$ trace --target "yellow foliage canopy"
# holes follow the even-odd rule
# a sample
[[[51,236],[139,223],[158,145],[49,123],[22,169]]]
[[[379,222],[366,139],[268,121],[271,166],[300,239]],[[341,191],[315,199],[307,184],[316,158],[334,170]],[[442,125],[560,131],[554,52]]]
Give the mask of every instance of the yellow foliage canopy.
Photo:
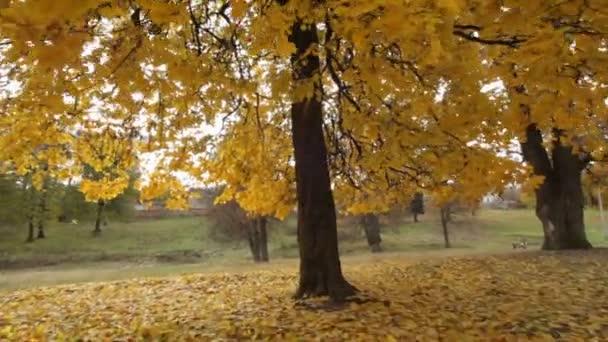
[[[607,54],[608,16],[601,0],[545,1],[414,0],[410,1],[290,1],[285,5],[264,1],[237,1],[99,0],[73,1],[5,0],[0,8],[0,82],[10,81],[14,90],[0,93],[0,159],[23,173],[33,167],[32,153],[41,145],[80,144],[71,133],[86,125],[93,113],[103,112],[103,121],[136,123],[139,134],[133,154],[144,152],[163,154],[162,175],[184,172],[198,180],[227,186],[222,199],[236,198],[249,212],[282,217],[292,205],[292,161],[289,151],[288,102],[312,96],[314,82],[320,82],[326,119],[324,125],[336,189],[342,207],[358,212],[383,210],[417,185],[437,193],[437,198],[452,197],[441,184],[456,177],[462,196],[473,199],[485,191],[498,191],[506,183],[522,176],[518,165],[492,155],[525,138],[523,129],[532,123],[547,133],[559,128],[570,143],[599,159],[604,157],[608,88]],[[319,28],[319,44],[306,52],[322,58],[322,71],[309,82],[291,82],[290,55],[295,49],[288,36],[296,17]],[[90,160],[85,147],[80,154],[95,169],[103,168],[107,159]],[[65,165],[67,157],[49,153],[48,164]],[[208,140],[202,127],[222,126],[221,132]],[[171,206],[181,206],[185,199],[179,196]],[[490,84],[499,85],[494,92],[483,91]],[[86,186],[87,191],[97,191],[100,186]],[[162,176],[163,180],[174,184],[172,177]],[[480,183],[479,172],[489,175]],[[167,193],[157,189],[147,194]]]

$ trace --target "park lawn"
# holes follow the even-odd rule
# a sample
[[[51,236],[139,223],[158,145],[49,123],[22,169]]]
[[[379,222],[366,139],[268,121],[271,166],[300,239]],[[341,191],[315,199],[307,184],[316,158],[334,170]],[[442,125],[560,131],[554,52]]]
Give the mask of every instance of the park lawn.
[[[24,229],[0,228],[0,290],[10,290],[58,284],[125,279],[136,277],[157,276],[223,271],[238,272],[251,269],[252,265],[246,241],[237,241],[220,243],[209,238],[209,223],[202,217],[176,217],[157,220],[142,220],[129,223],[111,222],[98,238],[92,237],[90,224],[53,224],[47,231],[47,238],[31,244],[24,244]],[[455,222],[449,226],[453,248],[444,250],[441,226],[432,208],[421,222],[414,224],[408,219],[388,224],[382,228],[383,248],[385,252],[380,256],[371,256],[360,228],[355,226],[340,226],[340,250],[345,264],[374,259],[399,257],[414,260],[436,257],[499,253],[512,251],[511,243],[525,237],[530,244],[530,249],[538,249],[542,236],[540,225],[531,210],[481,210],[477,216],[455,215]],[[255,268],[270,269],[296,266],[298,253],[295,232],[295,220],[291,218],[284,223],[272,225],[270,231],[269,245],[271,264]],[[599,215],[597,211],[587,211],[587,233],[594,246],[606,246],[599,224]]]
[[[30,258],[44,257],[50,260],[67,258],[71,258],[73,262],[86,262],[95,257],[112,256],[134,257],[152,255],[159,253],[180,250],[202,249],[207,247],[206,230],[205,222],[195,217],[177,217],[158,220],[141,220],[130,222],[110,222],[108,226],[102,228],[102,234],[96,238],[92,234],[92,224],[85,222],[77,224],[61,223],[52,223],[46,230],[47,238],[38,240],[33,243],[25,243],[25,228],[5,227],[0,228],[3,239],[0,243],[0,253],[18,260],[26,260]]]
[[[294,263],[244,271],[204,273],[158,278],[142,278],[112,282],[76,284],[16,291],[0,294],[0,341],[78,340],[157,341],[260,340],[295,341],[321,340],[336,341],[552,341],[600,341],[608,339],[608,301],[602,300],[608,293],[608,248],[589,251],[547,252],[531,251],[415,260],[393,253],[345,257],[344,276],[361,291],[355,299],[343,304],[331,303],[322,298],[295,302],[291,297],[297,282],[297,270]]]

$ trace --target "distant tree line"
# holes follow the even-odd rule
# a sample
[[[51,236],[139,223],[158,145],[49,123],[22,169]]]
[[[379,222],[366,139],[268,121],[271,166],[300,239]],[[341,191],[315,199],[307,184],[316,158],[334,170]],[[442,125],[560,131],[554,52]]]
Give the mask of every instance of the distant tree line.
[[[42,186],[39,190],[34,187],[30,176],[18,176],[11,174],[1,174],[0,179],[0,225],[17,227],[22,226],[27,226],[27,234],[26,241],[30,242],[47,237],[47,225],[52,222],[70,223],[83,221],[88,222],[99,220],[106,226],[110,220],[130,221],[135,215],[134,205],[139,195],[137,190],[131,185],[124,193],[112,200],[105,203],[103,213],[99,213],[97,204],[86,201],[77,184],[70,182],[66,184],[52,179],[45,179]]]

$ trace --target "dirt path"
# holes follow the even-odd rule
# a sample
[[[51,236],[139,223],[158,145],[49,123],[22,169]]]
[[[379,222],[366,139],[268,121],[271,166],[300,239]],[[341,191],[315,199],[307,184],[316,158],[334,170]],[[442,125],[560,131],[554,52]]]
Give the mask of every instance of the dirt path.
[[[16,270],[0,271],[0,291],[9,291],[42,286],[49,286],[63,284],[89,282],[99,282],[144,277],[160,277],[184,274],[207,273],[240,273],[255,270],[270,270],[297,271],[298,259],[276,259],[267,264],[255,264],[247,260],[234,261],[211,260],[201,263],[146,263],[112,262],[73,264]],[[457,256],[475,256],[491,254],[486,252],[473,251],[469,249],[452,249],[444,250],[413,252],[401,252],[370,254],[349,255],[341,257],[345,271],[348,275],[349,268],[365,263],[373,264],[384,263],[398,263],[402,265]]]

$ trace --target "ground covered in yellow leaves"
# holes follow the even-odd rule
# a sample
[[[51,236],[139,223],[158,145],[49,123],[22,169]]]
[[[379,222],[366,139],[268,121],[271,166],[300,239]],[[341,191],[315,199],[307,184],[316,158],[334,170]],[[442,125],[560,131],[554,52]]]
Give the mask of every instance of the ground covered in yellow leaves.
[[[597,341],[608,340],[608,250],[596,250],[590,252],[534,253],[464,258],[453,258],[407,265],[398,261],[369,263],[346,267],[346,275],[362,292],[361,298],[368,300],[338,305],[330,304],[323,300],[294,301],[290,296],[294,290],[297,277],[293,271],[263,271],[240,274],[191,275],[171,278],[137,280],[52,287],[0,294],[0,341],[51,340],[129,341],[142,340],[280,340],[369,341],[376,340],[435,341],[492,341],[531,340]]]

